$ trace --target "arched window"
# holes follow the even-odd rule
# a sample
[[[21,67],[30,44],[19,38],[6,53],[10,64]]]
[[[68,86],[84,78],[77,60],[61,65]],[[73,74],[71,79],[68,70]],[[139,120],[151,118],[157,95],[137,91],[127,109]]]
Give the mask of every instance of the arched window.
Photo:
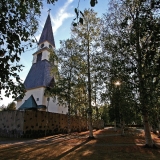
[[[52,47],[50,44],[49,46],[50,50]]]
[[[37,56],[37,62],[40,61],[41,61],[42,55],[42,53],[39,53]]]
[[[41,48],[45,47],[44,46],[44,44],[41,44]]]

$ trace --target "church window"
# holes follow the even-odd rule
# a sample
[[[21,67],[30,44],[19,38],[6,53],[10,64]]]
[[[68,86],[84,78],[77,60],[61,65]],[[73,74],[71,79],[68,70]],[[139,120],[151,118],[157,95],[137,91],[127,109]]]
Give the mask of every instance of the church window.
[[[39,53],[37,56],[37,62],[40,61],[41,61],[42,55],[42,53]]]
[[[50,44],[49,46],[50,50],[52,47]]]
[[[44,44],[41,44],[41,48],[45,47],[44,46]]]

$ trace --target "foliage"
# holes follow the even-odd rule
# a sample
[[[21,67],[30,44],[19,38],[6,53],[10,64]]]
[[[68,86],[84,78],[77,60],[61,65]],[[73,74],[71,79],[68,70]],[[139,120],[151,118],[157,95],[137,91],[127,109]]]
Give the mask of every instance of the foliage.
[[[99,79],[97,79],[97,74],[101,71],[97,69],[99,64],[98,59],[97,61],[99,54],[100,56],[100,45],[98,41],[99,41],[100,35],[101,23],[100,18],[98,18],[96,13],[91,9],[89,9],[84,11],[84,18],[83,25],[80,25],[72,28],[72,36],[79,46],[79,50],[81,57],[81,63],[85,64],[84,65],[84,68],[82,68],[80,76],[84,81],[86,85],[87,88],[86,88],[88,96],[88,115],[89,123],[90,137],[93,137],[92,132],[92,101],[93,99],[96,103],[95,99],[98,98],[94,96],[98,94],[92,94],[98,91],[97,90],[95,86],[98,86],[98,84],[96,85]],[[95,88],[95,92],[93,92],[93,88]]]
[[[12,98],[16,98],[19,94],[22,95],[24,94],[25,90],[18,73],[19,72],[21,71],[23,66],[17,63],[20,61],[20,55],[24,52],[25,48],[29,46],[31,47],[33,42],[35,42],[34,33],[37,31],[38,27],[38,23],[37,16],[40,16],[41,12],[41,8],[43,5],[42,0],[37,0],[33,2],[32,0],[24,1],[2,0],[1,0],[0,5],[0,19],[1,23],[0,28],[0,79],[0,92],[5,89],[5,95],[7,98],[11,94],[13,95]],[[53,3],[58,0],[47,0],[48,3]],[[0,94],[0,98],[2,98],[1,96]]]
[[[23,65],[17,63],[20,61],[20,56],[24,51],[26,47],[32,47],[32,43],[36,42],[34,35],[38,28],[38,23],[37,16],[40,16],[41,12],[41,8],[43,7],[43,0],[38,0],[34,1],[34,2],[30,0],[26,2],[25,0],[24,1],[2,0],[0,3],[0,10],[1,8],[0,19],[1,22],[0,29],[0,74],[1,72],[0,79],[0,92],[5,89],[5,97],[9,97],[10,94],[12,94],[12,98],[15,98],[19,95],[24,95],[25,89],[19,76],[18,72],[22,71],[22,69]],[[98,1],[96,0],[91,0],[90,3],[93,8]],[[47,3],[52,4],[59,0],[47,0]],[[83,21],[82,17],[79,21]],[[1,100],[3,96],[0,96]]]
[[[0,106],[0,111],[2,111],[6,108],[5,105],[1,105],[3,106]]]
[[[5,107],[4,105],[0,107],[1,112],[2,111],[5,111],[16,110],[16,103],[14,101],[10,103]]]
[[[55,63],[55,58],[59,65],[59,70],[57,76],[58,77],[54,80],[56,81],[54,86],[49,88],[49,90],[47,89],[49,92],[48,93],[52,95],[50,96],[57,96],[58,98],[59,103],[67,105],[71,105],[73,100],[71,98],[72,93],[72,89],[74,85],[75,81],[74,82],[75,77],[73,76],[75,76],[74,72],[76,72],[75,66],[76,62],[76,55],[74,54],[75,52],[75,47],[73,43],[73,40],[69,39],[65,41],[61,41],[61,45],[60,49],[56,51],[57,57],[56,57],[52,55],[50,57],[50,63],[53,64]],[[55,70],[56,66],[52,65],[52,74],[54,69]]]
[[[61,104],[65,103],[68,107],[69,111],[67,112],[73,111],[73,114],[78,115],[86,116],[86,112],[87,110],[91,119],[92,111],[92,103],[91,105],[92,99],[96,105],[96,103],[98,88],[95,86],[98,86],[98,80],[96,76],[100,71],[97,70],[97,65],[99,64],[96,60],[99,54],[100,45],[97,43],[100,33],[101,22],[99,18],[96,17],[96,13],[91,10],[84,10],[85,19],[84,24],[75,28],[72,28],[72,38],[65,41],[61,41],[61,47],[57,52],[59,67],[59,76],[56,83],[54,87],[49,89],[50,95],[58,96],[58,100]],[[45,91],[48,92],[48,89]],[[91,89],[93,89],[93,93]]]
[[[109,123],[113,121],[110,121],[109,109],[109,105],[107,104],[100,106],[99,111],[100,116],[103,121],[104,121],[104,125],[111,124]]]
[[[78,102],[81,97],[76,96],[77,92],[77,90],[76,89],[78,86],[78,81],[76,81],[77,74],[78,70],[77,65],[80,58],[79,59],[78,53],[76,49],[76,43],[72,40],[74,39],[68,39],[65,41],[61,41],[61,46],[59,50],[57,50],[57,56],[50,55],[50,63],[53,64],[55,63],[55,58],[59,65],[59,69],[57,78],[55,79],[55,83],[53,86],[49,87],[45,90],[45,94],[47,94],[50,96],[56,98],[54,99],[58,99],[58,103],[67,107],[68,109],[68,131],[70,134],[70,114],[78,115],[77,114],[77,108],[76,108]],[[56,66],[52,65],[52,71],[55,70]],[[79,106],[80,104],[80,103],[78,104]]]
[[[80,9],[79,11],[79,6],[80,0],[79,0],[77,8],[74,9],[76,16],[76,18],[74,18],[72,24],[74,27],[78,25],[78,24],[82,24],[83,26],[83,22],[85,17],[84,18],[84,14]],[[92,8],[93,7],[99,2],[96,0],[90,0],[90,4]]]
[[[114,0],[111,4],[110,13],[105,15],[105,22],[109,22],[106,26],[104,32],[103,39],[104,37],[104,49],[110,54],[111,64],[109,65],[111,68],[109,81],[112,85],[114,79],[122,80],[122,83],[119,95],[119,100],[122,94],[123,99],[120,100],[118,104],[122,104],[126,112],[125,104],[131,104],[136,107],[134,110],[142,115],[143,115],[145,128],[146,144],[150,146],[153,146],[149,130],[149,126],[148,117],[150,111],[153,111],[154,107],[157,104],[159,95],[159,65],[160,67],[159,58],[159,47],[160,43],[159,35],[160,31],[159,26],[159,1],[126,1],[122,0],[121,2]],[[126,88],[122,89],[123,85]],[[128,110],[129,116],[130,114]]]

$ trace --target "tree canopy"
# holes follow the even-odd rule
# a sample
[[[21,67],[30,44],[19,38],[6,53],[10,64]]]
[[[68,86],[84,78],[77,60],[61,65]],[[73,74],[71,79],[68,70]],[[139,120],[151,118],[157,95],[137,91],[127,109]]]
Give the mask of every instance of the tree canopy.
[[[16,98],[18,95],[22,95],[26,92],[25,91],[23,84],[19,76],[19,73],[22,69],[23,65],[17,63],[20,61],[20,55],[24,52],[26,47],[31,47],[33,42],[35,42],[35,38],[34,35],[38,28],[38,22],[37,17],[41,15],[41,9],[43,5],[43,1],[42,0],[30,1],[32,0],[27,1],[23,1],[3,0],[0,3],[0,10],[1,8],[0,17],[0,23],[1,21],[0,29],[0,74],[0,92],[5,89],[5,95],[3,96],[10,97],[8,96],[12,94],[12,98]],[[54,4],[57,0],[47,0],[48,3],[50,3]],[[1,94],[0,98],[2,98]]]
[[[23,65],[19,64],[20,59],[20,55],[24,52],[26,47],[31,47],[32,43],[36,42],[34,35],[37,30],[39,25],[37,17],[41,15],[41,9],[43,6],[44,0],[35,0],[34,2],[30,0],[26,1],[20,1],[22,0],[17,1],[9,0],[2,0],[0,3],[0,10],[1,8],[0,19],[1,24],[0,27],[0,81],[0,97],[2,100],[1,91],[5,89],[5,95],[3,96],[10,97],[8,96],[12,94],[12,98],[16,98],[19,95],[24,95],[25,91],[23,84],[19,76],[18,72],[22,71]],[[97,0],[90,0],[90,4],[93,8],[98,2]],[[51,4],[55,4],[56,0],[46,0],[47,3]]]
[[[126,96],[122,92],[122,88],[119,96],[123,95],[123,103],[125,98],[126,97],[126,100],[132,104],[128,97],[135,101],[135,109],[143,116],[143,120],[145,128],[146,145],[153,146],[153,142],[151,138],[149,126],[149,115],[152,117],[150,113],[151,110],[153,115],[154,106],[157,106],[158,101],[159,97],[159,67],[160,65],[159,60],[160,32],[160,26],[159,22],[160,18],[159,5],[159,1],[136,1],[138,0],[130,1],[121,0],[120,2],[115,0],[110,3],[110,12],[106,14],[104,18],[106,23],[105,24],[103,35],[103,39],[104,49],[113,59],[111,60],[109,73],[110,77],[109,77],[111,84],[113,79],[119,79],[122,83],[121,87],[125,85],[125,90]],[[122,103],[122,99],[121,101],[118,103]],[[115,96],[111,96],[112,98]]]

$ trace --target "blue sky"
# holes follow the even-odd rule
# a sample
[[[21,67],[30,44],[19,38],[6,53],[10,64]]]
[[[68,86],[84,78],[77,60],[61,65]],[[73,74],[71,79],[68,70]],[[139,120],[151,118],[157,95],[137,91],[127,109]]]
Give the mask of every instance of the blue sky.
[[[47,10],[51,9],[50,13],[53,30],[54,37],[55,41],[56,48],[57,50],[60,46],[59,42],[61,41],[59,40],[64,40],[68,38],[70,38],[70,29],[72,21],[76,16],[74,10],[74,8],[77,8],[79,0],[57,0],[59,1],[55,3],[55,5],[44,4],[41,15],[38,19],[39,19],[39,28],[35,36],[36,36],[37,40],[39,41],[40,36],[45,22],[48,14]],[[20,73],[19,74],[21,79],[24,81],[27,75],[32,64],[32,55],[36,50],[36,44],[33,44],[33,47],[28,49],[21,55],[21,59],[20,64],[22,64],[26,67],[24,67],[22,72]],[[95,12],[97,12],[99,17],[101,17],[103,13],[104,13],[107,11],[108,3],[109,0],[98,0],[98,4],[96,4],[96,6],[92,8]],[[90,4],[90,0],[80,0],[79,7],[80,10],[83,11],[85,9],[91,8]],[[0,101],[0,107],[2,104],[6,105],[14,100],[10,99],[12,98],[3,97],[3,99],[4,100]]]

